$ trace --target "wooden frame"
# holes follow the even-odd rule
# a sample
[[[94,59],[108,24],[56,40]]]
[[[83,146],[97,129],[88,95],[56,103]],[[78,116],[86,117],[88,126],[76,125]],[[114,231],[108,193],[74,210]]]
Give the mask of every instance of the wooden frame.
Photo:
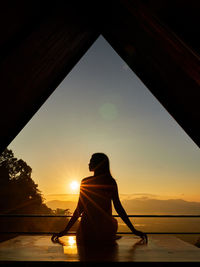
[[[7,19],[5,27],[10,31],[1,30],[0,76],[1,86],[0,109],[1,118],[0,123],[1,127],[0,136],[0,153],[4,150],[36,112],[98,37],[101,33],[106,39],[174,118],[199,147],[200,145],[200,132],[199,128],[200,114],[199,110],[200,86],[200,63],[198,55],[168,28],[164,27],[161,22],[142,1],[115,0],[108,3],[102,1],[101,7],[94,5],[91,12],[89,1],[80,6],[78,1],[71,4],[67,1],[54,2],[51,6],[46,0],[40,7],[33,1],[29,1],[32,5],[32,9],[28,9],[23,0],[21,6],[15,5],[15,12],[11,9],[12,20]],[[5,5],[1,10],[1,14],[8,14],[9,7]],[[19,8],[24,7],[24,11]]]

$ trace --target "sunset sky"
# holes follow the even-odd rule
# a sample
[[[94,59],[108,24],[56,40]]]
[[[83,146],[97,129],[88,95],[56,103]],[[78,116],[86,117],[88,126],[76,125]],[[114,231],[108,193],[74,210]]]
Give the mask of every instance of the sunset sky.
[[[161,198],[180,198],[191,201],[200,201],[200,151],[198,147],[154,97],[135,74],[134,74],[106,41],[101,36],[77,64],[40,109],[8,147],[13,150],[16,157],[25,160],[33,169],[33,178],[44,195],[53,194],[68,194],[77,192],[69,184],[92,174],[88,169],[88,165],[91,155],[96,152],[105,152],[110,159],[111,173],[116,180],[121,194],[142,194],[148,196],[157,196]]]

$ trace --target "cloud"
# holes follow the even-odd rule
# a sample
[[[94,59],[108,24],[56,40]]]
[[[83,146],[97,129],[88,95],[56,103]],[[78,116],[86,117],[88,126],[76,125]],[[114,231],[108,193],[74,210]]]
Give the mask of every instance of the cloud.
[[[160,198],[160,196],[155,194],[141,193],[136,193],[134,194],[120,194],[120,196],[121,200],[125,200],[138,199],[145,199]]]

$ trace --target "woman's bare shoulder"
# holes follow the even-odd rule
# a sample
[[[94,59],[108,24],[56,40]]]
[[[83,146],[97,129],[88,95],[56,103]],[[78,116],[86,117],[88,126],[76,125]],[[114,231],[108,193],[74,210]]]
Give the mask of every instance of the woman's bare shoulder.
[[[88,176],[90,177],[86,177],[81,180],[81,184],[87,183],[90,179],[91,181],[91,178],[94,176]]]

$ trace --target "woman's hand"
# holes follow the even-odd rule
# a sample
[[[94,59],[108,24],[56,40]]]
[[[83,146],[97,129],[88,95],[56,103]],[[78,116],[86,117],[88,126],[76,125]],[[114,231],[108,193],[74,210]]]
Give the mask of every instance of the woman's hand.
[[[134,230],[134,234],[141,237],[142,240],[145,241],[146,245],[148,242],[148,238],[146,234],[141,231],[136,230],[135,232]]]
[[[56,233],[53,234],[51,238],[51,241],[55,243],[58,242],[58,238],[66,234],[64,231],[60,231],[62,232],[56,234]]]

